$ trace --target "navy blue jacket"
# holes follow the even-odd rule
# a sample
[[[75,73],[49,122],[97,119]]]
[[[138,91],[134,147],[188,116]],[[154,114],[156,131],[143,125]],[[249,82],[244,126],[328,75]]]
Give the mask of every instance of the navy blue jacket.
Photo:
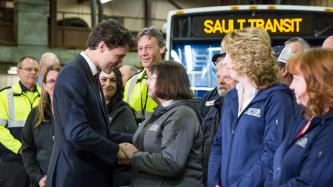
[[[298,186],[296,187],[303,186],[324,187],[333,186],[333,164],[332,160],[333,156],[333,150],[332,146],[333,138],[333,111],[323,116],[313,118],[313,119],[306,133],[296,139],[296,135],[305,124],[307,122],[304,118],[296,120],[288,134],[277,150],[274,158],[273,171],[274,169],[273,178],[273,186],[275,187],[280,186],[287,187]]]
[[[244,110],[238,118],[238,96],[235,88],[228,92],[224,99],[222,107],[221,122],[212,147],[209,163],[208,176],[208,186],[210,187],[219,184],[224,187],[239,186],[243,187],[250,186],[263,186],[265,182],[270,183],[267,176],[271,172],[274,153],[282,141],[286,130],[286,127],[294,112],[293,99],[292,93],[287,86],[280,84],[276,84],[258,92],[255,97]]]

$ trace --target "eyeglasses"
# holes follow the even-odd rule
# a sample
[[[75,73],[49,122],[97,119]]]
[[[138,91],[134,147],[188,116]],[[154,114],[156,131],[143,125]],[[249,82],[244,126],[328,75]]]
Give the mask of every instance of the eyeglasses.
[[[47,84],[53,84],[57,81],[53,79],[49,79],[51,80],[47,80],[46,83]]]
[[[41,70],[38,68],[21,68],[23,67],[19,68],[20,69],[22,69],[28,72],[33,72],[33,71],[37,73]]]

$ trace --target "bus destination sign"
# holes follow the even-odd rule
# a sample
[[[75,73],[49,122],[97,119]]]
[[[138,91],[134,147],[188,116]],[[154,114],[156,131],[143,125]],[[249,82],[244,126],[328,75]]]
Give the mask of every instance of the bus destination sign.
[[[297,15],[279,16],[269,15],[250,17],[252,16],[241,16],[239,15],[235,16],[228,14],[230,15],[216,17],[218,16],[195,16],[192,21],[194,28],[194,35],[200,37],[210,37],[215,36],[217,37],[233,31],[236,29],[243,29],[247,27],[256,27],[261,28],[265,30],[272,35],[308,35],[312,35],[313,31],[312,22],[311,24],[312,19],[310,15]]]

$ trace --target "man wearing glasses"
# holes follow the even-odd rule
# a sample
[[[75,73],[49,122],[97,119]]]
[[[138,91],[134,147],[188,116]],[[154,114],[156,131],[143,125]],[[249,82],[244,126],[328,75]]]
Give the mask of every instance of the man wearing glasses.
[[[19,60],[17,67],[17,72],[19,79],[19,81],[10,87],[5,88],[0,91],[0,186],[10,187],[14,186],[17,187],[26,186],[28,178],[23,165],[20,154],[21,144],[21,133],[26,119],[32,108],[38,105],[40,98],[41,89],[36,84],[39,71],[38,61],[34,57],[26,56]]]

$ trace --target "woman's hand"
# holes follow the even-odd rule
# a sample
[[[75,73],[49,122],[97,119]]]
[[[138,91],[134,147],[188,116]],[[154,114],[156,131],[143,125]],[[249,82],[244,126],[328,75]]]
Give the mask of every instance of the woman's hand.
[[[131,158],[134,153],[138,151],[138,150],[133,144],[127,143],[122,143],[119,145],[124,152],[126,156],[130,159],[131,159]]]

